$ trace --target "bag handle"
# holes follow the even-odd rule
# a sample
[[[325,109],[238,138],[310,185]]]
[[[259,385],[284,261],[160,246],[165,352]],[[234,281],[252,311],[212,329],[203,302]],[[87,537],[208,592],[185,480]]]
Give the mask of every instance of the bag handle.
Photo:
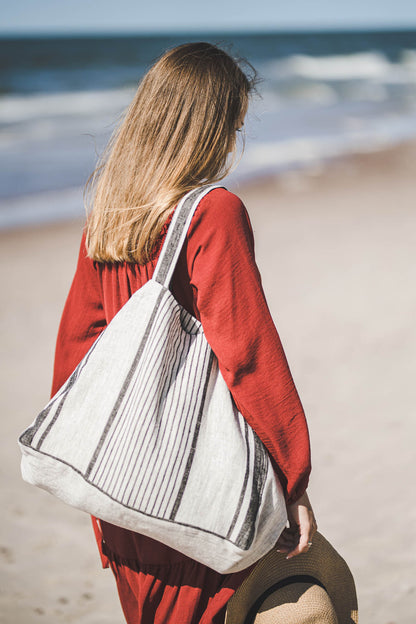
[[[174,270],[193,216],[198,205],[204,196],[216,188],[222,188],[218,185],[207,185],[190,191],[181,199],[174,212],[172,220],[170,224],[161,250],[159,256],[152,279],[168,289],[172,278]]]

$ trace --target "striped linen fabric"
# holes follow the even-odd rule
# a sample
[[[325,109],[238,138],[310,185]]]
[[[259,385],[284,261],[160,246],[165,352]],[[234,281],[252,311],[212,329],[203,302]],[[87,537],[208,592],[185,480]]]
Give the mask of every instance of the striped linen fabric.
[[[26,481],[49,491],[67,503],[107,521],[157,539],[221,573],[235,572],[248,567],[272,548],[287,522],[285,502],[280,484],[273,470],[266,449],[238,411],[219,369],[217,360],[204,335],[202,324],[176,301],[169,289],[171,278],[194,212],[201,198],[216,186],[198,188],[186,195],[175,210],[153,277],[134,294],[108,325],[64,385],[19,439],[22,455],[22,475]]]

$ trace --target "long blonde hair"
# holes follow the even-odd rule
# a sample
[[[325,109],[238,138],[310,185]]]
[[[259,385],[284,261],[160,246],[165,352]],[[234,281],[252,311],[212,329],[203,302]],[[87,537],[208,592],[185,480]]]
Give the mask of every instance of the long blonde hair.
[[[226,175],[230,168],[228,154],[235,151],[235,139],[238,121],[247,109],[248,97],[254,86],[254,77],[248,77],[233,58],[219,48],[208,43],[192,43],[182,45],[168,51],[154,64],[143,78],[121,124],[113,134],[103,155],[87,183],[85,191],[88,216],[86,243],[89,257],[99,262],[132,262],[145,263],[150,259],[152,250],[166,220],[181,196],[198,185],[218,181]]]

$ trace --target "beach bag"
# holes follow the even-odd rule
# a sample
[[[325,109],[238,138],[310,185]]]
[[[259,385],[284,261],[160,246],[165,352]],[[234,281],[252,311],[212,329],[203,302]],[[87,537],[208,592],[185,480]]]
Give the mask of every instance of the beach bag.
[[[100,335],[66,382],[19,439],[22,456],[22,475],[24,480],[48,491],[67,503],[108,522],[153,538],[222,573],[239,572],[257,561],[274,546],[287,521],[284,496],[265,447],[237,409],[219,369],[217,360],[204,335],[202,324],[177,302],[169,289],[173,272],[193,215],[200,200],[215,187],[210,186],[191,191],[181,200],[174,213],[152,278],[132,296]]]

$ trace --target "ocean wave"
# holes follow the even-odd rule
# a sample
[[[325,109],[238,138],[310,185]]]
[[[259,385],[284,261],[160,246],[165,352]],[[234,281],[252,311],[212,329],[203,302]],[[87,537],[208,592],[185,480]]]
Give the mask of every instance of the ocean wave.
[[[406,49],[401,51],[400,58],[400,64],[411,72],[413,73],[415,80],[416,78],[416,50],[410,49]]]
[[[382,52],[375,51],[342,55],[324,56],[318,57],[296,54],[281,60],[275,60],[265,65],[266,73],[274,79],[282,80],[295,77],[317,80],[341,80],[382,78],[390,73],[395,64],[391,63]]]
[[[316,57],[298,54],[264,62],[259,68],[264,78],[261,94],[264,98],[253,101],[245,126],[247,137],[246,151],[233,177],[239,180],[309,165],[347,153],[362,150],[369,151],[416,136],[416,50],[408,47],[392,60],[379,51]],[[97,159],[134,94],[134,88],[120,84],[116,88],[6,95],[0,96],[0,181],[3,197],[0,201],[0,228],[83,215],[81,186],[94,168]]]
[[[295,102],[327,105],[346,100],[358,100],[381,101],[393,97],[413,97],[416,93],[416,50],[408,49],[402,51],[399,61],[395,63],[390,61],[379,51],[335,56],[315,57],[297,54],[281,59],[275,59],[261,64],[260,69],[264,78],[263,95],[273,99],[282,106]],[[71,91],[55,93],[38,93],[27,95],[0,95],[0,123],[3,127],[25,125],[25,131],[30,122],[39,122],[43,120],[88,120],[105,116],[112,116],[115,122],[127,106],[134,93],[134,88],[122,86],[114,89]],[[38,130],[34,130],[34,134],[38,136]]]
[[[129,88],[120,88],[111,90],[77,91],[72,91],[48,94],[14,95],[6,95],[0,98],[0,124],[12,124],[26,122],[43,118],[93,116],[99,114],[123,110],[128,104],[134,92]]]
[[[395,145],[401,142],[416,138],[416,114],[406,116],[388,116],[378,119],[369,119],[365,123],[361,120],[354,118],[345,119],[343,131],[335,134],[323,133],[318,135],[302,136],[278,140],[262,140],[248,146],[237,171],[232,174],[232,178],[239,180],[247,180],[263,175],[274,174],[293,169],[300,169],[313,165],[317,165],[334,158],[353,153],[369,153]]]
[[[378,51],[335,56],[315,57],[303,55],[294,55],[282,59],[270,61],[261,66],[261,72],[264,78],[264,95],[271,105],[276,108],[301,104],[320,105],[325,106],[333,104],[353,101],[380,102],[404,99],[409,103],[416,97],[416,50],[403,50],[397,62],[392,62],[382,53]]]
[[[343,133],[304,136],[275,140],[259,140],[252,144],[248,145],[237,169],[225,179],[225,184],[234,184],[267,175],[275,175],[286,171],[319,166],[331,159],[351,153],[372,152],[400,143],[416,136],[416,115],[405,117],[397,117],[369,120],[365,123],[353,118],[345,121]],[[0,229],[4,229],[39,223],[51,222],[74,218],[82,218],[85,214],[82,193],[84,187],[80,186],[44,191],[30,192],[17,196],[0,199]]]

